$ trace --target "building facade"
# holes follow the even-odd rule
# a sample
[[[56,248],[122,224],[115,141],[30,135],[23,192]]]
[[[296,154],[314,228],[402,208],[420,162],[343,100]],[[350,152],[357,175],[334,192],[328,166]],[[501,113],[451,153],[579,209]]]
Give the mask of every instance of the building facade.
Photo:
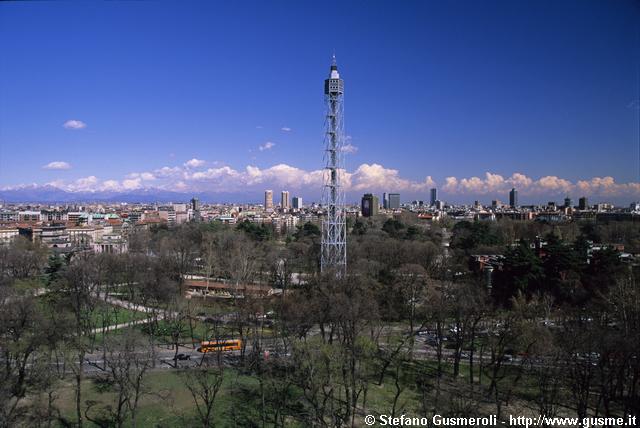
[[[361,212],[363,217],[372,217],[377,215],[379,208],[379,202],[378,197],[372,194],[366,194],[362,197],[361,204]]]
[[[438,201],[437,194],[437,190],[436,188],[432,188],[431,190],[430,188],[430,204],[431,206],[435,206],[437,199]]]
[[[294,196],[292,199],[292,208],[297,209],[299,209],[298,210],[303,208],[303,205],[302,198],[297,196]]]
[[[287,191],[282,191],[281,194],[281,209],[284,210],[288,210],[290,207],[289,192]]]
[[[582,197],[580,198],[579,199],[578,206],[579,210],[587,210],[589,207],[588,203],[588,199],[586,197]]]
[[[264,201],[264,205],[266,210],[273,210],[273,191],[271,190],[266,190],[265,192]]]
[[[514,208],[518,206],[518,191],[514,188],[512,188],[509,194],[509,197],[510,205],[513,209]]]
[[[400,209],[400,194],[396,193],[389,193],[388,196],[387,208],[390,209],[395,210]]]

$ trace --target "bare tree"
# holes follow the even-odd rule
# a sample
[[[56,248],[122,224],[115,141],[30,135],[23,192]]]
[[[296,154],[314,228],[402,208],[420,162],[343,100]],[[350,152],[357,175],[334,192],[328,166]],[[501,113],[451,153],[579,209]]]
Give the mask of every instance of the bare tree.
[[[83,367],[86,353],[90,350],[91,340],[95,326],[92,314],[96,306],[97,277],[93,256],[83,256],[77,258],[67,267],[59,281],[54,286],[55,290],[53,297],[58,305],[71,310],[73,319],[73,335],[70,340],[75,351],[75,363],[71,367],[75,375],[76,397],[76,411],[77,423],[79,427],[83,427],[82,396],[82,382],[84,378],[84,372]]]
[[[98,420],[90,416],[90,412],[94,407],[103,419],[105,414],[118,427],[122,427],[130,418],[132,427],[137,427],[137,411],[141,397],[147,392],[144,381],[147,373],[153,364],[154,353],[148,341],[134,331],[127,331],[123,334],[108,338],[104,344],[107,350],[106,363],[106,376],[101,380],[111,384],[115,394],[115,406],[98,407],[96,403],[91,403],[85,413],[89,419]]]
[[[217,396],[222,386],[224,378],[224,369],[222,365],[216,365],[214,366],[202,366],[195,368],[189,368],[182,371],[183,381],[190,393],[196,407],[199,418],[203,428],[208,428],[213,426],[214,416],[214,407]]]
[[[23,405],[28,393],[36,390],[34,388],[43,386],[47,377],[46,358],[39,358],[38,349],[46,345],[48,332],[34,296],[13,293],[0,300],[0,353],[2,360],[0,367],[0,426],[12,427],[24,414],[26,409]]]

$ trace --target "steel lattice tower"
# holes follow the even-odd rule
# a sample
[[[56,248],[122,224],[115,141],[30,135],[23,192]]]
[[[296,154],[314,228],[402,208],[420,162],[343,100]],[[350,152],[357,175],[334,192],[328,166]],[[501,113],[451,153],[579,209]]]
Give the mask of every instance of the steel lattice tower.
[[[343,102],[344,81],[340,78],[334,54],[331,66],[329,78],[325,80],[324,88],[326,109],[325,128],[325,152],[324,156],[325,164],[323,194],[322,202],[327,214],[322,225],[321,264],[321,271],[334,271],[339,276],[346,274],[346,235],[345,212],[345,198],[341,180],[344,169],[343,157],[344,129]]]

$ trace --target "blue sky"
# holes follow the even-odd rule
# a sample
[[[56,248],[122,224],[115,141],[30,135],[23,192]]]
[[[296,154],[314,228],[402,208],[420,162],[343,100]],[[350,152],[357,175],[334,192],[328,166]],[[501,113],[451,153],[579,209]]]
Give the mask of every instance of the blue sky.
[[[452,199],[470,199],[501,195],[514,184],[532,199],[587,194],[603,198],[640,199],[639,150],[640,2],[623,1],[402,1],[297,2],[293,1],[227,2],[165,1],[7,2],[0,5],[0,187],[50,183],[69,190],[129,189],[155,187],[187,191],[285,188],[311,195],[318,189],[316,171],[322,167],[323,84],[333,50],[346,83],[346,129],[354,152],[345,157],[350,192],[397,190],[409,197],[427,198],[428,187],[435,185]],[[76,129],[62,126],[75,119]]]

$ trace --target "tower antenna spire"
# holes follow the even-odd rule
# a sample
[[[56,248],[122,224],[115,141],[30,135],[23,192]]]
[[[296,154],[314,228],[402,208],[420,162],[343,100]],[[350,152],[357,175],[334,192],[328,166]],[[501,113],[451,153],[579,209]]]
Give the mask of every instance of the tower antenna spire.
[[[340,77],[337,67],[334,52],[329,77],[325,81],[324,89],[326,110],[325,133],[325,160],[324,181],[322,203],[326,213],[322,225],[321,260],[321,270],[325,272],[332,271],[339,277],[346,275],[346,233],[345,210],[345,197],[342,185],[342,176],[344,172],[343,150],[344,134],[343,102],[344,82]]]

